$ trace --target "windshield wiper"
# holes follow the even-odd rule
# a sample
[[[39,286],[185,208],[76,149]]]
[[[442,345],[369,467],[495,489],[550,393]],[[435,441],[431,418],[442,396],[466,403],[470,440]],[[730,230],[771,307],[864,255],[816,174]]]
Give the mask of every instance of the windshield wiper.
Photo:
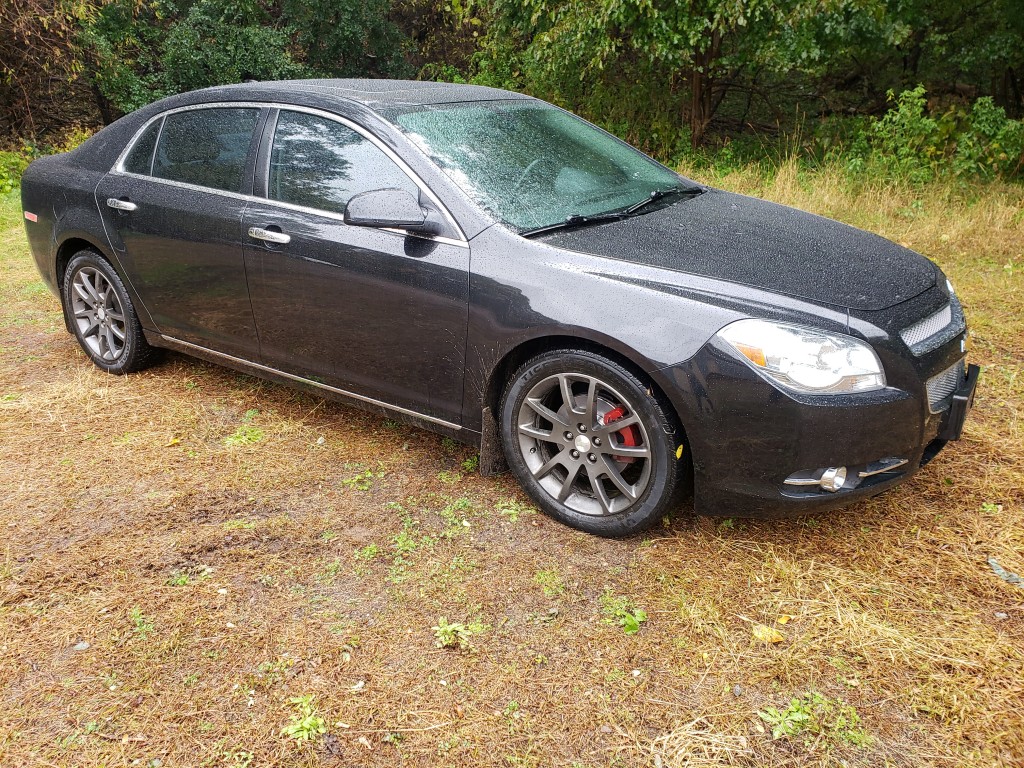
[[[627,216],[626,210],[590,215],[571,214],[562,221],[536,228],[522,231],[518,234],[524,237],[528,237],[557,230],[568,229],[587,225],[619,220]]]
[[[674,186],[654,190],[642,200],[623,209],[592,215],[573,214],[556,223],[519,232],[521,236],[528,237],[553,231],[619,220],[633,215],[647,205],[663,198],[677,193],[695,196],[702,193],[703,189],[699,187],[682,187]]]
[[[695,196],[703,191],[700,187],[684,187],[672,186],[674,187],[661,188],[652,190],[647,197],[632,205],[624,209],[621,213],[628,216],[633,214],[650,204],[667,196],[678,193],[683,194],[683,193]]]

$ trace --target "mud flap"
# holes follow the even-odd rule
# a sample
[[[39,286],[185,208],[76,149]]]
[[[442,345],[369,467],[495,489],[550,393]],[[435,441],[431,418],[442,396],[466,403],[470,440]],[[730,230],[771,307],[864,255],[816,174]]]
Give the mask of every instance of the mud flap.
[[[482,411],[482,421],[478,471],[481,476],[488,477],[499,475],[509,471],[501,443],[499,426],[490,407],[485,407]]]

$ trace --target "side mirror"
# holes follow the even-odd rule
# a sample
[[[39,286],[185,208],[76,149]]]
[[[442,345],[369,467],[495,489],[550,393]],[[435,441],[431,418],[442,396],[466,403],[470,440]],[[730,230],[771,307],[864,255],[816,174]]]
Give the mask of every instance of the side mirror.
[[[415,198],[408,191],[397,189],[378,189],[357,194],[350,199],[344,212],[344,222],[348,225],[384,228],[416,229],[424,226],[426,215]]]

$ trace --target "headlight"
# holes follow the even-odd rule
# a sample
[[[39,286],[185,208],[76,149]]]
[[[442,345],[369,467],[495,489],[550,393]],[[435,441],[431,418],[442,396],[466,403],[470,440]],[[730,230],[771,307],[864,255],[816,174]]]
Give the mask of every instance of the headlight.
[[[737,321],[720,330],[717,335],[734,348],[758,372],[782,386],[802,393],[826,394],[864,392],[884,388],[886,383],[880,360],[870,346],[851,337],[796,325],[749,319]]]

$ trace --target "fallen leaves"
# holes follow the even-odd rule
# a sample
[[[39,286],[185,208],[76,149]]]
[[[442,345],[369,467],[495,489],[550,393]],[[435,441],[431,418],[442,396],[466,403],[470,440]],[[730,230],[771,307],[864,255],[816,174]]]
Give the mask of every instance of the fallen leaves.
[[[752,634],[755,640],[768,644],[776,644],[781,642],[785,639],[781,632],[774,628],[761,624],[754,624],[752,628]]]

